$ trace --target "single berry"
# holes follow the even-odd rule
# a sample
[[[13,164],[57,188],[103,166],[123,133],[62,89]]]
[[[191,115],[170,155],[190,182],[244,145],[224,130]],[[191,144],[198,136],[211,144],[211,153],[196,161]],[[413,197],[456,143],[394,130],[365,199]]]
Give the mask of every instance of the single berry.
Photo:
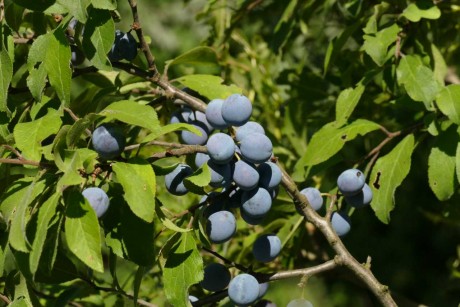
[[[233,179],[236,184],[240,189],[245,190],[251,190],[257,187],[260,177],[260,176],[255,166],[251,163],[241,160],[240,160],[235,163],[233,171]]]
[[[354,195],[350,196],[345,196],[345,199],[348,204],[356,208],[361,208],[366,206],[370,204],[372,200],[373,197],[373,193],[369,185],[365,184],[361,191],[358,193]]]
[[[279,254],[281,250],[281,241],[276,235],[272,234],[269,234],[258,237],[254,243],[252,251],[254,256],[256,260],[263,262],[269,262],[274,260]]]
[[[254,276],[244,273],[242,273],[233,278],[230,282],[228,289],[228,295],[230,299],[234,304],[239,305],[246,306],[253,303],[257,300],[260,290],[260,286],[257,280]]]
[[[258,133],[265,134],[265,131],[263,127],[258,123],[253,121],[250,121],[245,124],[237,128],[236,131],[235,139],[239,142],[241,142],[243,138],[244,138],[251,133]]]
[[[350,220],[347,214],[343,212],[336,211],[332,213],[331,218],[331,224],[333,229],[334,229],[338,236],[343,236],[347,234],[350,230],[351,229],[351,225]]]
[[[233,139],[229,135],[222,133],[216,133],[211,135],[208,140],[206,144],[207,150],[210,157],[215,163],[224,164],[229,162],[233,158],[235,151],[235,145]]]
[[[102,189],[95,187],[91,187],[84,190],[83,190],[82,194],[94,210],[98,218],[100,218],[108,209],[109,203],[109,199],[107,195]]]
[[[348,196],[354,195],[360,192],[364,186],[365,182],[365,175],[360,170],[356,169],[348,169],[340,174],[337,180],[337,184],[338,188],[343,195]]]
[[[299,192],[305,195],[309,203],[315,211],[317,211],[322,208],[323,203],[323,199],[319,190],[315,188],[311,187],[308,187],[304,189]]]
[[[247,135],[240,143],[240,148],[242,156],[248,161],[253,163],[258,164],[265,162],[272,156],[273,145],[269,138],[265,135],[260,133],[255,132]]]
[[[194,172],[191,167],[185,164],[179,164],[174,170],[165,176],[165,184],[167,189],[171,194],[176,195],[185,195],[188,191],[183,182],[184,179],[189,176]]]
[[[204,268],[204,277],[200,284],[203,288],[209,291],[219,291],[225,289],[228,285],[231,279],[230,272],[227,267],[219,263],[211,263]]]
[[[214,99],[209,102],[209,103],[206,109],[206,113],[205,113],[207,121],[216,129],[225,129],[229,126],[227,122],[223,119],[222,114],[222,107],[224,100],[222,99]]]
[[[252,104],[246,96],[238,94],[232,94],[224,100],[222,107],[222,117],[228,125],[241,126],[245,124],[249,119],[252,113]]]
[[[92,135],[92,143],[95,150],[99,155],[103,159],[111,159],[119,156],[124,149],[125,145],[125,137],[123,131],[119,126],[114,124],[107,123],[101,125],[95,129]]]
[[[282,178],[282,174],[280,169],[275,163],[271,162],[265,162],[259,165],[258,166],[258,170],[260,178],[259,181],[259,186],[260,186],[268,190],[276,188],[280,183]]]
[[[206,231],[209,238],[212,243],[223,243],[229,240],[233,236],[236,231],[236,220],[234,216],[231,212],[223,210],[224,211],[219,211],[214,213],[210,215],[207,221],[206,227]]]

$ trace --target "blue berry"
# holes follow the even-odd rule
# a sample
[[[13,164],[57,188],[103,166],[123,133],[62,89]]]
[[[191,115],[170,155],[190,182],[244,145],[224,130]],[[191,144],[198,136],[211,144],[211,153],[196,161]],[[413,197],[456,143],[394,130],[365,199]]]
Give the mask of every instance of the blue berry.
[[[242,273],[233,278],[230,282],[228,289],[228,294],[230,299],[233,303],[237,305],[246,306],[255,302],[258,298],[260,288],[259,284],[257,280],[254,276],[244,273]]]
[[[100,158],[105,159],[111,159],[119,156],[124,149],[125,145],[125,137],[123,132],[121,128],[114,124],[107,123],[101,125],[94,130],[92,137],[92,143],[95,150],[99,155]]]
[[[173,171],[165,176],[165,184],[167,189],[171,194],[176,195],[185,195],[188,191],[183,182],[184,179],[189,176],[194,172],[191,167],[185,164],[179,164]]]
[[[354,195],[350,196],[345,196],[345,199],[348,204],[356,208],[361,208],[366,206],[370,204],[372,200],[373,196],[373,193],[371,189],[368,184],[365,184],[361,191]]]
[[[306,197],[309,203],[315,211],[316,211],[320,210],[323,204],[323,199],[319,190],[315,188],[311,187],[309,187],[300,191],[300,193],[304,194]]]
[[[263,127],[258,123],[253,121],[250,121],[245,124],[237,128],[236,131],[235,139],[239,142],[241,142],[243,138],[244,138],[251,133],[258,133],[265,134],[265,131]]]
[[[252,113],[252,104],[246,96],[238,94],[232,94],[224,100],[222,107],[222,117],[228,125],[241,126],[245,124],[249,119]]]
[[[94,210],[98,218],[100,218],[108,209],[109,203],[109,199],[107,195],[102,189],[95,187],[91,187],[84,190],[83,190],[82,194]]]
[[[227,267],[219,263],[211,263],[204,268],[204,277],[200,284],[203,288],[209,291],[219,291],[225,289],[228,285],[231,279],[230,273]]]
[[[245,138],[243,138],[240,144],[240,148],[242,156],[248,161],[257,164],[262,163],[268,160],[272,155],[273,146],[271,140],[265,135],[257,132],[248,134]]]
[[[212,243],[223,243],[231,239],[236,231],[236,220],[234,216],[231,212],[223,210],[224,211],[219,211],[212,214],[208,218],[206,226],[206,230],[208,237]]]
[[[350,230],[351,228],[351,224],[350,220],[348,216],[345,212],[337,211],[336,211],[332,213],[331,218],[331,224],[333,229],[334,229],[338,236],[343,236],[347,234]]]
[[[217,133],[212,135],[209,139],[206,144],[207,150],[210,157],[215,163],[224,164],[229,162],[233,158],[235,151],[235,145],[233,139],[229,135],[222,133]]]
[[[251,217],[256,218],[260,218],[266,215],[270,209],[272,204],[272,198],[270,194],[266,189],[258,187],[253,190],[249,191],[244,191],[242,197],[242,204],[241,208],[245,213]]]
[[[361,191],[364,186],[365,182],[365,175],[360,170],[356,169],[348,169],[341,173],[338,178],[337,181],[338,188],[341,193],[346,196],[349,196],[357,194]]]
[[[233,179],[235,183],[240,189],[245,190],[251,190],[257,187],[260,177],[259,173],[255,167],[252,163],[248,163],[242,160],[240,160],[235,163],[233,173]]]
[[[264,162],[258,166],[258,170],[260,178],[259,181],[259,186],[260,186],[268,190],[276,188],[280,183],[282,178],[282,174],[280,169],[275,163],[271,162]]]
[[[269,234],[258,237],[254,243],[252,251],[254,256],[256,260],[263,262],[269,262],[275,259],[279,254],[281,250],[281,241],[276,235],[272,234]]]
[[[227,122],[223,119],[222,114],[222,107],[224,100],[222,99],[214,99],[209,102],[209,103],[206,109],[206,113],[205,113],[207,121],[216,129],[225,129],[229,126]]]

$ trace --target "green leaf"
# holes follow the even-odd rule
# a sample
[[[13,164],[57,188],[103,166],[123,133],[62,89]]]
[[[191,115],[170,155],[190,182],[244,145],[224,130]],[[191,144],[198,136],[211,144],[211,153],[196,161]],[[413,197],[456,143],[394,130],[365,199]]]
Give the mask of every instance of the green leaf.
[[[61,125],[61,120],[59,111],[52,109],[48,109],[48,113],[44,116],[36,120],[25,123],[18,123],[14,128],[13,134],[18,148],[24,157],[30,160],[36,161],[40,161],[41,157],[41,148],[42,150],[41,142],[49,136],[58,132]]]
[[[408,95],[414,100],[423,102],[428,110],[432,108],[431,104],[437,95],[440,89],[438,84],[436,81],[432,70],[424,65],[419,57],[414,55],[407,55],[402,57],[396,71],[399,85],[403,85]]]
[[[172,306],[178,307],[187,306],[188,298],[188,288],[192,285],[197,283],[203,279],[203,261],[197,247],[197,243],[191,233],[178,233],[170,239],[162,254],[166,258],[163,269],[163,273],[164,289],[168,300]]]
[[[1,73],[0,84],[0,111],[7,111],[7,104],[8,92],[9,86],[13,76],[13,63],[6,48],[3,46],[3,42],[0,42],[0,69]]]
[[[116,191],[116,195],[112,195],[111,206],[108,210],[104,225],[106,229],[106,240],[107,244],[115,254],[122,258],[129,260],[139,265],[144,266],[152,265],[155,261],[155,227],[153,222],[148,222],[136,216],[122,198],[122,191]],[[117,224],[110,224],[114,222],[115,220]]]
[[[223,84],[223,79],[217,76],[209,75],[197,74],[192,75],[188,75],[180,77],[176,81],[189,88],[210,99],[215,99],[217,98],[224,99],[231,95],[236,93],[241,94],[242,90],[234,85],[228,86]]]
[[[156,181],[155,174],[151,165],[147,161],[137,158],[135,158],[128,161],[129,163],[116,162],[113,166],[113,170],[117,177],[117,181],[123,186],[124,193],[124,197],[134,214],[147,222],[152,222],[155,214],[155,195]]]
[[[349,88],[342,91],[339,95],[336,105],[336,122],[343,123],[347,122],[348,119],[352,113],[359,101],[365,89],[365,85],[359,84],[354,88]]]
[[[81,135],[86,132],[84,131],[88,128],[94,123],[94,121],[101,117],[100,115],[92,113],[88,114],[84,117],[77,120],[70,128],[66,136],[66,144],[69,148],[73,148],[78,142],[81,139]]]
[[[174,223],[169,219],[168,219],[164,213],[161,208],[163,206],[160,200],[158,198],[156,199],[155,208],[156,214],[157,216],[165,227],[173,231],[178,232],[188,232],[192,230],[191,228],[187,229],[185,229],[181,228]]]
[[[46,85],[47,77],[47,73],[44,62],[43,64],[42,62],[38,67],[37,69],[32,69],[29,74],[27,78],[27,85],[33,97],[36,101],[40,101],[42,96],[43,91]]]
[[[217,54],[213,48],[201,46],[186,52],[171,60],[167,61],[167,68],[176,65],[184,64],[199,65],[206,65],[217,66],[218,64]]]
[[[185,178],[184,180],[184,184],[190,192],[197,194],[205,194],[204,187],[208,186],[210,182],[211,178],[211,173],[207,163],[205,163],[191,175]]]
[[[106,10],[94,9],[94,8],[89,11],[88,21],[85,26],[85,34],[82,41],[83,50],[86,56],[97,69],[104,70],[112,70],[112,67],[107,55],[114,41],[115,33],[115,27],[114,22],[111,16],[110,11]]]
[[[87,19],[87,14],[86,12],[87,8],[91,2],[91,0],[77,0],[79,1],[71,0],[57,0],[57,3],[63,6],[64,7],[76,17],[76,19],[83,23],[85,23]]]
[[[311,139],[306,151],[304,155],[301,159],[303,165],[310,165],[310,166],[318,164],[327,160],[340,151],[346,142],[354,139],[359,135],[364,135],[381,127],[378,124],[364,119],[359,119],[351,123],[342,127],[340,123],[334,122],[328,123],[315,133]]]
[[[20,6],[27,8],[34,11],[43,11],[55,3],[55,0],[36,0],[32,1],[28,0],[13,0],[13,2]]]
[[[28,207],[39,194],[42,193],[45,188],[45,181],[35,181],[40,177],[36,177],[36,179],[32,182],[31,182],[27,188],[16,192],[19,200],[15,205],[14,212],[11,218],[11,226],[9,236],[9,243],[15,250],[23,252],[28,252],[30,248],[30,244],[26,236],[26,228],[29,217]],[[3,204],[2,207],[3,210]]]
[[[400,28],[396,23],[391,26],[383,29],[376,33],[375,36],[371,35],[364,35],[364,43],[362,47],[364,51],[368,54],[377,65],[382,66],[387,60],[393,56],[388,50],[389,46],[396,42],[399,31],[400,33]]]
[[[379,158],[372,170],[369,182],[373,192],[373,199],[371,203],[371,206],[379,220],[388,225],[390,218],[390,213],[393,209],[395,205],[394,200],[394,196],[396,189],[402,182],[409,172],[411,164],[411,157],[414,147],[414,136],[411,134],[407,136],[385,156]]]
[[[63,105],[69,105],[70,103],[71,80],[72,74],[70,65],[71,53],[69,43],[63,29],[61,27],[54,29],[53,35],[50,36],[46,48],[46,57],[44,61],[46,70],[48,74],[49,80],[51,85],[55,90]]]
[[[55,193],[42,204],[39,210],[38,215],[37,228],[34,240],[32,244],[32,248],[29,259],[30,263],[30,271],[34,275],[38,268],[41,255],[45,244],[52,219],[55,215],[57,206],[58,206],[60,198],[60,193]]]
[[[443,114],[447,116],[450,120],[460,126],[460,85],[456,84],[452,84],[443,88],[440,92],[436,100],[437,105]]]
[[[117,4],[116,0],[92,0],[91,3],[94,8],[101,9],[110,10],[114,10],[117,8]]]
[[[444,86],[445,84],[445,78],[447,74],[448,70],[447,65],[442,54],[438,48],[433,44],[431,46],[434,64],[434,74],[435,78],[439,85]]]
[[[101,249],[101,244],[99,224],[96,214],[82,194],[77,191],[71,190],[65,199],[66,205],[65,235],[68,246],[71,252],[84,263],[93,269],[99,272],[103,272],[104,270]]]
[[[409,20],[413,22],[419,22],[422,18],[434,20],[440,18],[441,12],[439,8],[432,1],[424,0],[426,1],[417,1],[417,3],[411,3],[403,12],[401,16],[405,17]]]
[[[96,159],[98,155],[95,151],[89,149],[83,148],[75,150],[66,150],[64,155],[64,159],[60,169],[63,173],[63,175],[58,182],[56,189],[59,191],[63,190],[65,187],[73,185],[78,185],[84,182],[86,180],[80,174],[80,170],[85,170],[85,171],[89,168],[94,169],[94,164],[96,163]]]
[[[158,133],[160,130],[160,124],[158,119],[157,114],[154,109],[150,106],[146,105],[142,105],[134,101],[126,100],[121,100],[123,101],[118,101],[111,104],[104,109],[98,114],[105,116],[109,119],[115,119],[126,123],[132,125],[134,125],[149,129],[150,131]]]
[[[460,139],[456,130],[458,126],[452,126],[445,131],[441,132],[437,138],[435,143],[431,150],[428,160],[428,178],[430,187],[438,199],[442,201],[448,200],[454,193],[456,185],[455,173],[456,161],[456,155],[458,144]]]
[[[198,135],[201,135],[201,131],[199,130],[194,126],[190,124],[182,123],[173,123],[175,124],[170,124],[163,126],[161,126],[159,130],[146,136],[141,142],[146,143],[156,139],[160,136],[173,132],[178,131],[184,130],[189,131]]]

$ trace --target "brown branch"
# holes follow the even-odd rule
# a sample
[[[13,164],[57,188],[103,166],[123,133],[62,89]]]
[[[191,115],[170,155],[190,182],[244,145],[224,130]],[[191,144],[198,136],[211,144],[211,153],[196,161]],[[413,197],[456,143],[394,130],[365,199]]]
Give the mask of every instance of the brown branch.
[[[153,79],[159,77],[159,73],[156,67],[154,57],[150,50],[150,48],[145,39],[142,28],[141,26],[137,9],[137,0],[128,0],[132,12],[133,18],[133,23],[132,28],[136,33],[138,37],[143,53],[146,58],[149,69],[151,73],[150,75]]]
[[[11,304],[11,300],[5,295],[1,293],[0,294],[0,300],[4,301],[6,304]]]
[[[383,306],[390,307],[397,306],[392,297],[387,286],[381,285],[370,270],[360,263],[352,256],[331,226],[330,221],[318,215],[314,209],[309,204],[306,198],[298,189],[291,177],[287,174],[285,170],[280,167],[282,174],[282,184],[287,192],[293,200],[297,209],[301,211],[308,221],[315,225],[323,234],[331,247],[332,247],[340,261],[338,261],[339,264],[348,268],[362,281],[366,284],[369,290],[373,292],[376,297]]]
[[[74,114],[72,110],[69,108],[64,108],[65,111],[71,116],[74,121],[78,121],[80,118]],[[91,136],[92,134],[91,130],[87,128],[86,127],[85,131],[88,136]]]
[[[42,163],[37,161],[33,161],[25,159],[18,159],[4,158],[0,158],[0,164],[9,164],[26,165],[30,165],[40,167],[44,167],[46,166]]]
[[[2,22],[4,18],[4,8],[5,8],[4,4],[4,0],[0,0],[0,22]]]

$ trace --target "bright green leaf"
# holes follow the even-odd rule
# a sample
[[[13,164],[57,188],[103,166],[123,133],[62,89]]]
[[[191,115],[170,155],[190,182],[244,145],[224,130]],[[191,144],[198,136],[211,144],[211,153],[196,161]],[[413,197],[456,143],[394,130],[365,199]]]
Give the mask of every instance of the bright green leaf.
[[[98,155],[96,152],[89,149],[84,148],[80,148],[76,150],[66,150],[63,158],[63,162],[60,168],[63,174],[57,184],[57,190],[59,191],[64,188],[68,186],[74,185],[78,185],[85,181],[85,178],[81,177],[80,170],[86,170],[88,165],[85,165],[85,162],[90,164],[92,167],[95,162]]]
[[[178,307],[187,306],[188,298],[188,288],[192,285],[197,283],[203,279],[203,261],[199,251],[197,248],[197,243],[191,233],[178,233],[169,240],[168,245],[164,248],[163,255],[166,258],[164,263],[163,272],[164,289],[168,300],[172,306]]]
[[[401,59],[396,71],[397,75],[398,83],[404,86],[409,96],[414,100],[423,102],[428,110],[432,109],[431,104],[439,92],[439,86],[435,79],[433,72],[430,68],[424,66],[421,60],[418,56],[410,55],[406,55]]]
[[[115,0],[92,0],[91,3],[94,8],[100,9],[111,10],[115,10],[117,7],[117,1]]]
[[[40,161],[41,155],[41,142],[49,136],[58,132],[61,125],[61,119],[58,111],[52,109],[48,109],[48,113],[44,116],[36,120],[25,123],[18,123],[14,128],[13,135],[18,149],[22,151],[23,156],[30,160],[36,161]]]
[[[111,65],[108,59],[107,54],[113,44],[115,35],[115,26],[109,10],[91,9],[89,13],[88,20],[85,27],[85,34],[82,43],[84,53],[94,66],[102,70],[112,70]]]
[[[327,160],[340,151],[346,142],[354,139],[359,135],[364,135],[381,127],[378,124],[364,119],[359,119],[351,123],[342,127],[336,122],[332,122],[324,126],[318,131],[313,136],[311,139],[304,156],[301,159],[304,165],[315,165]]]
[[[57,0],[57,3],[64,7],[76,17],[76,19],[83,23],[85,23],[87,18],[87,8],[91,2],[91,0],[77,0],[79,1],[71,0]]]
[[[45,190],[45,185],[44,181],[34,181],[29,184],[27,188],[17,192],[19,197],[18,200],[19,200],[15,205],[14,212],[11,218],[11,226],[9,234],[9,243],[15,250],[23,252],[28,252],[30,248],[30,244],[26,236],[26,228],[29,218],[29,214],[28,207],[37,196]],[[3,204],[2,209],[3,211]]]
[[[395,205],[394,196],[397,187],[401,185],[402,182],[409,172],[411,164],[411,157],[414,147],[414,136],[411,134],[406,137],[386,155],[378,159],[372,170],[369,182],[373,192],[373,199],[371,203],[371,206],[379,220],[388,225],[390,218],[390,213],[393,209]]]
[[[440,50],[433,44],[431,46],[433,56],[434,66],[434,74],[435,78],[439,85],[444,86],[445,82],[445,78],[447,74],[448,70],[447,65],[443,56]]]
[[[155,132],[148,135],[141,141],[144,142],[149,142],[158,138],[158,137],[172,132],[184,130],[189,131],[198,135],[201,135],[201,131],[199,130],[194,126],[190,124],[182,123],[173,123],[175,124],[170,124],[163,126],[159,127],[161,128]]]
[[[419,22],[422,18],[434,20],[440,18],[441,14],[440,10],[432,1],[426,0],[424,1],[418,1],[417,3],[413,3],[409,4],[407,8],[403,11],[402,16],[406,17],[409,20],[413,22]]]
[[[152,222],[155,214],[155,195],[156,181],[155,174],[151,165],[145,160],[135,158],[126,163],[118,162],[113,165],[113,170],[117,177],[118,182],[123,186],[124,193],[124,197],[134,214],[147,222]]]
[[[1,74],[0,83],[0,111],[7,111],[7,104],[8,92],[9,86],[13,76],[13,63],[6,48],[3,46],[3,42],[0,42],[0,70]]]
[[[339,95],[336,105],[336,121],[340,123],[345,123],[348,119],[352,113],[359,101],[365,89],[365,85],[359,84],[354,88],[349,88],[342,91]]]
[[[194,74],[196,75],[189,75],[183,76],[177,79],[178,82],[187,87],[210,99],[215,99],[217,98],[224,99],[231,95],[236,93],[241,94],[242,90],[234,85],[228,86],[223,84],[223,80],[221,77],[210,75]]]
[[[388,53],[388,49],[392,44],[396,42],[399,31],[400,33],[400,28],[396,23],[391,26],[383,29],[376,33],[375,36],[369,35],[364,35],[364,43],[362,47],[365,52],[370,56],[377,65],[382,66],[392,55]]]
[[[184,184],[190,192],[192,192],[196,194],[205,194],[204,190],[203,188],[209,185],[211,178],[211,173],[207,163],[204,163],[201,167],[192,174],[184,179]]]
[[[458,125],[460,125],[460,85],[456,84],[452,84],[443,88],[440,92],[436,100],[436,104],[444,115],[445,115],[452,121]]]
[[[37,227],[34,240],[32,246],[29,259],[30,263],[30,270],[32,274],[35,274],[39,266],[39,263],[48,233],[52,219],[55,215],[57,206],[58,206],[60,198],[60,193],[55,193],[42,204],[39,210],[38,215]]]
[[[149,129],[150,131],[158,133],[160,130],[160,124],[156,113],[154,109],[150,106],[146,105],[142,105],[134,101],[126,100],[121,100],[123,101],[118,101],[111,104],[104,109],[98,114],[105,116],[109,119],[115,119],[129,124],[138,126]]]
[[[59,27],[54,30],[53,35],[50,36],[46,48],[46,57],[44,62],[51,86],[54,88],[63,105],[69,105],[70,103],[71,80],[72,74],[70,65],[71,57],[71,53],[69,43],[63,29]]]
[[[93,269],[99,272],[104,272],[101,248],[100,230],[98,220],[95,212],[82,194],[76,191],[70,191],[66,198],[66,204],[65,235],[67,243],[71,252],[84,263]]]

